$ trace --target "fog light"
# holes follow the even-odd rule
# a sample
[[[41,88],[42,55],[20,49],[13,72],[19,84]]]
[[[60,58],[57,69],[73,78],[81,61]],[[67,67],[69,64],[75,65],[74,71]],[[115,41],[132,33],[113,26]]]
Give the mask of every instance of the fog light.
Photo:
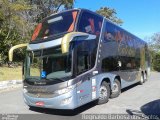
[[[72,97],[68,97],[70,98],[66,98],[61,101],[62,106],[63,105],[70,104],[72,99]]]

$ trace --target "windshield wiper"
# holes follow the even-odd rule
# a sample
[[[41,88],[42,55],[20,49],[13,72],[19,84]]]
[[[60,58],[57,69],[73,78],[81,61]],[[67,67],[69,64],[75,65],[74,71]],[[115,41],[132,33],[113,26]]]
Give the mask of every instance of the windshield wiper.
[[[37,78],[26,78],[26,80],[33,81],[39,81],[41,79]]]
[[[65,80],[58,78],[54,78],[56,77],[52,78],[46,78],[46,80],[58,80],[64,82],[65,82]]]

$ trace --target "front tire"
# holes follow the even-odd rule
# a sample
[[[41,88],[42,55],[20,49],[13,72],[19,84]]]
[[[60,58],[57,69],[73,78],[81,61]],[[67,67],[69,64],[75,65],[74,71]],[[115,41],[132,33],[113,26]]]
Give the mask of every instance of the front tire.
[[[103,81],[100,87],[99,91],[100,93],[98,94],[100,94],[99,98],[97,102],[97,104],[103,104],[108,102],[110,95],[110,88],[109,83],[108,83],[104,81]]]

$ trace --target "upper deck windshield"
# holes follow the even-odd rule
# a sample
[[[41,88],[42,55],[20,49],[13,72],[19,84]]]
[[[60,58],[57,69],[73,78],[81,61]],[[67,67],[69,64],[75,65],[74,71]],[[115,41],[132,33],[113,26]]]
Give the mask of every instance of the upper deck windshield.
[[[56,14],[47,18],[41,23],[39,23],[35,29],[33,34],[32,37],[32,41],[37,40],[45,39],[51,37],[63,34],[74,31],[76,21],[78,13],[78,10],[73,10],[71,11],[64,12],[57,14]]]
[[[56,36],[60,36],[70,32],[76,31],[81,32],[83,32],[96,35],[97,37],[97,39],[100,35],[101,29],[102,27],[103,17],[99,15],[95,14],[94,13],[83,10],[73,10],[65,12],[64,12],[57,14],[51,16],[45,19],[40,23],[36,27],[32,36],[32,41],[39,40],[48,39]],[[79,18],[78,16],[79,14]]]

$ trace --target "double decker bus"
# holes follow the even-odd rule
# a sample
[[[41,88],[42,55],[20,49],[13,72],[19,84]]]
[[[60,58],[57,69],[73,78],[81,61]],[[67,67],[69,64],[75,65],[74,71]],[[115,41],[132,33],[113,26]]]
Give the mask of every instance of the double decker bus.
[[[26,55],[23,66],[23,96],[26,104],[31,107],[35,107],[59,109],[73,109],[95,100],[98,104],[102,104],[108,102],[109,98],[119,97],[122,89],[136,83],[143,84],[147,79],[149,72],[150,64],[147,43],[113,23],[104,17],[88,10],[82,9],[74,9],[72,10],[64,11],[50,16],[42,20],[36,27],[31,40],[29,43],[17,45],[10,49],[9,56],[11,62],[13,58],[13,51],[18,48],[26,46]]]

